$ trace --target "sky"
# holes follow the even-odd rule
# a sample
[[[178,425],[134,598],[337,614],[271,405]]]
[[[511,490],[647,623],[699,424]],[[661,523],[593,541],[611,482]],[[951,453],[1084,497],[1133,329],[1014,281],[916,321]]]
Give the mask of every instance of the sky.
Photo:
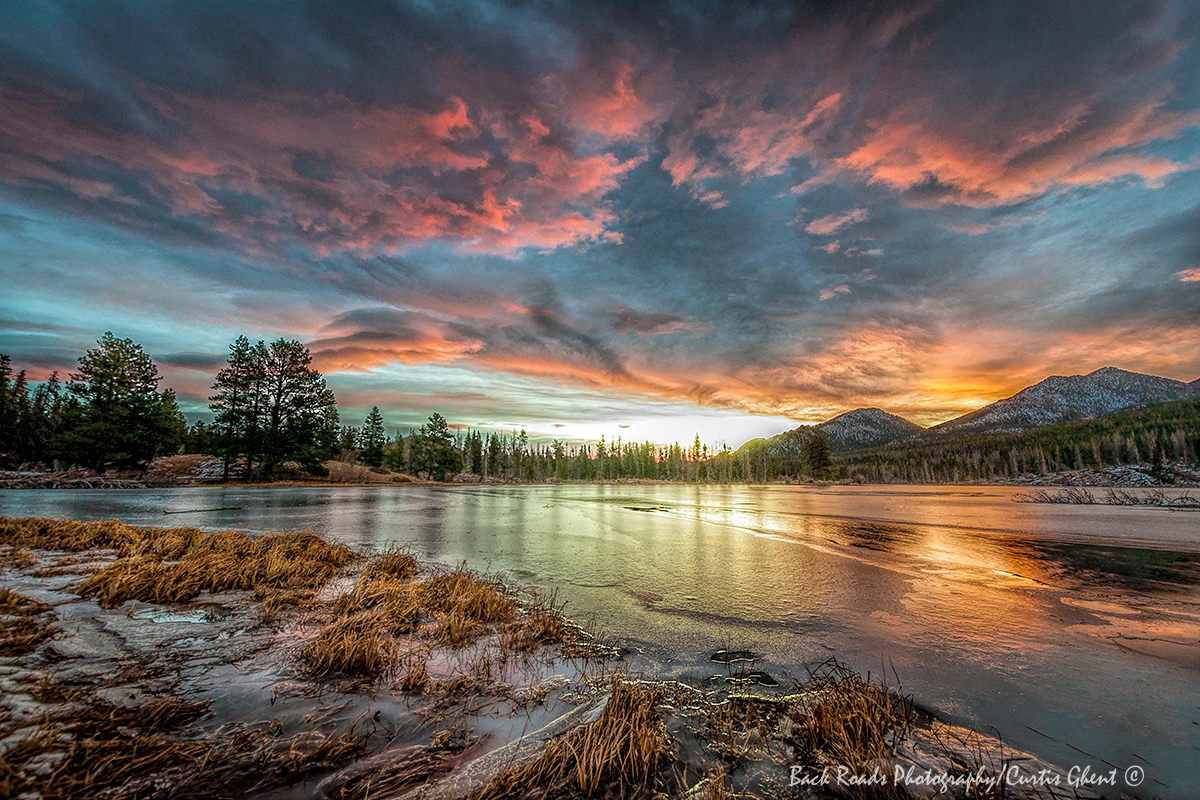
[[[105,330],[143,344],[191,419],[203,418],[212,381],[235,337],[299,339],[309,347],[351,425],[378,404],[390,429],[407,429],[437,410],[455,424],[553,438],[740,443],[859,407],[879,407],[926,426],[963,414],[1053,374],[1080,374],[1108,365],[1190,381],[1200,377],[1200,9],[1195,2],[537,2],[207,2],[200,0],[0,3],[0,350],[36,379],[68,371]]]

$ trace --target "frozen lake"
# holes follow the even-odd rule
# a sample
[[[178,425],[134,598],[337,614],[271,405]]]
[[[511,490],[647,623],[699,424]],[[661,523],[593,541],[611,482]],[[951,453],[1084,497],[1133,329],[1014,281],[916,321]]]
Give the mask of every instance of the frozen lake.
[[[1032,505],[1012,501],[1022,490],[996,487],[562,486],[275,488],[218,487],[124,491],[0,491],[0,515],[117,518],[131,523],[267,530],[306,529],[362,547],[405,545],[427,560],[489,571],[513,582],[557,589],[570,617],[595,624],[633,648],[633,665],[668,676],[704,677],[722,669],[707,658],[719,648],[748,648],[764,655],[759,666],[782,680],[834,655],[859,670],[896,676],[919,703],[960,724],[999,731],[1005,741],[1064,766],[1090,766],[1094,772],[1141,764],[1150,775],[1137,796],[1195,797],[1200,775],[1200,513],[1141,507]],[[241,509],[168,515],[161,512],[229,506]]]

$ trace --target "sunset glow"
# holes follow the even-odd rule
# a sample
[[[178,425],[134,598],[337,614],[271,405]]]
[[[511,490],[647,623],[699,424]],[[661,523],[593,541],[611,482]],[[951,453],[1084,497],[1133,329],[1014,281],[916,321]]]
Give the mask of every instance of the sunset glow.
[[[730,445],[873,405],[927,426],[957,416],[1054,374],[1085,373],[1107,365],[1189,381],[1200,377],[1200,22],[1195,4],[958,3],[713,5],[703,14],[687,4],[524,4],[483,1],[455,3],[218,5],[198,3],[13,4],[0,37],[0,350],[35,379],[68,372],[105,329],[138,340],[153,357],[191,420],[206,416],[209,387],[235,336],[300,338],[311,350],[351,425],[377,404],[393,432],[438,411],[454,423],[551,438],[726,442]]]

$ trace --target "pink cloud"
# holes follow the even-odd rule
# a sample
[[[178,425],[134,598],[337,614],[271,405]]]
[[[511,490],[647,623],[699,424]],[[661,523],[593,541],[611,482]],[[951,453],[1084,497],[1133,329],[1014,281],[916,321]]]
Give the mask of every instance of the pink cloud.
[[[17,184],[58,182],[82,197],[128,203],[114,183],[77,177],[73,172],[81,161],[133,171],[151,193],[168,202],[174,213],[204,219],[251,250],[272,249],[284,240],[297,240],[321,254],[347,250],[395,249],[431,241],[446,241],[468,250],[505,253],[528,247],[547,249],[612,238],[615,218],[602,199],[637,162],[552,139],[537,118],[469,106],[461,97],[450,97],[440,109],[425,110],[402,106],[364,107],[338,95],[259,97],[252,100],[175,95],[147,89],[156,108],[185,132],[173,140],[153,140],[96,127],[79,128],[69,120],[74,97],[66,93],[35,95],[0,88],[0,135],[16,146],[0,156],[0,175]],[[224,200],[228,196],[255,197],[260,209],[250,216]]]
[[[1200,282],[1200,267],[1196,266],[1192,266],[1174,273],[1174,277],[1181,282]]]
[[[804,227],[807,232],[814,235],[831,235],[852,224],[866,221],[869,215],[866,208],[857,208],[843,213],[826,215],[813,220]]]
[[[1038,121],[996,120],[985,114],[950,120],[938,112],[929,100],[915,100],[893,107],[872,126],[872,131],[847,154],[836,159],[830,167],[860,174],[870,181],[912,194],[916,202],[930,204],[954,203],[968,206],[985,207],[1013,203],[1067,187],[1100,185],[1129,177],[1156,188],[1170,175],[1192,167],[1186,164],[1129,150],[1172,137],[1200,123],[1200,112],[1168,111],[1163,100],[1152,96],[1136,104],[1118,108],[1072,106],[1063,110],[1059,123],[1046,127]]]
[[[830,288],[822,289],[819,294],[819,298],[822,302],[833,298],[838,294],[848,294],[852,292],[847,284],[840,284]]]

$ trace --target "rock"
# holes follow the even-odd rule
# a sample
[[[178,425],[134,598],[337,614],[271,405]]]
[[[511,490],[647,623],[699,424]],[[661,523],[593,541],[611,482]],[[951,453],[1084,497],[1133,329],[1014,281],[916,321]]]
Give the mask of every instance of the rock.
[[[606,693],[595,701],[575,708],[536,731],[509,743],[476,759],[442,781],[418,788],[402,796],[401,800],[457,800],[477,792],[506,770],[517,769],[538,757],[550,740],[574,728],[596,721],[604,711],[610,696]]]

